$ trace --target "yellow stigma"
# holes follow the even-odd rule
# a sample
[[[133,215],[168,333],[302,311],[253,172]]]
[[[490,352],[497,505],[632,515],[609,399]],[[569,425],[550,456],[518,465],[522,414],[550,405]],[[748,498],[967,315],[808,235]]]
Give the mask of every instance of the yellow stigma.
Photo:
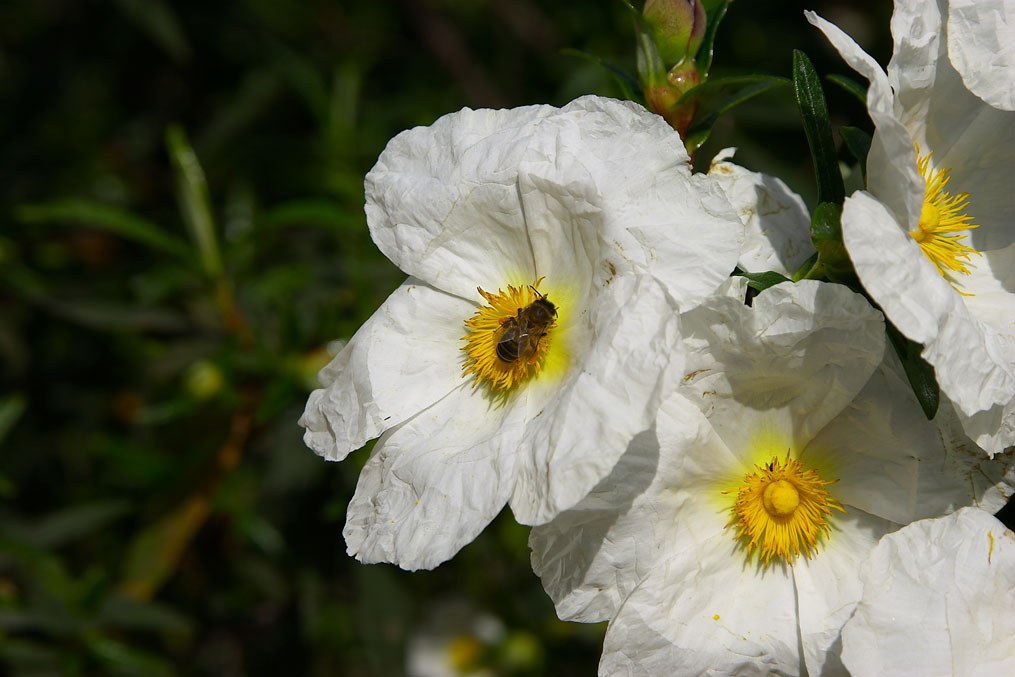
[[[925,182],[925,196],[917,229],[909,232],[925,255],[935,266],[942,276],[946,276],[946,269],[957,273],[970,274],[966,264],[971,254],[980,255],[977,251],[961,242],[966,236],[954,234],[979,227],[969,222],[973,219],[964,213],[969,203],[970,193],[952,195],[945,190],[949,180],[949,169],[934,170],[930,167],[931,153],[921,157],[917,146],[918,171]]]
[[[463,339],[467,344],[461,349],[467,352],[462,375],[476,374],[473,386],[483,381],[496,391],[508,391],[538,374],[551,345],[552,323],[547,329],[547,335],[529,340],[529,350],[519,354],[517,359],[505,361],[498,356],[497,347],[508,328],[504,325],[513,319],[517,322],[519,310],[527,308],[540,297],[538,287],[542,278],[529,286],[520,287],[508,286],[506,292],[500,290],[495,294],[489,293],[478,287],[478,291],[490,305],[480,307],[472,317],[465,322],[467,332]]]
[[[841,505],[830,497],[825,487],[838,480],[823,480],[815,470],[806,468],[800,461],[792,460],[788,454],[782,463],[776,456],[768,463],[756,466],[756,471],[745,475],[743,484],[738,491],[731,518],[726,526],[737,525],[737,539],[747,545],[749,555],[757,549],[766,568],[773,557],[792,565],[792,559],[802,553],[808,558],[817,552],[819,536],[830,533],[826,518],[833,509],[845,512]]]

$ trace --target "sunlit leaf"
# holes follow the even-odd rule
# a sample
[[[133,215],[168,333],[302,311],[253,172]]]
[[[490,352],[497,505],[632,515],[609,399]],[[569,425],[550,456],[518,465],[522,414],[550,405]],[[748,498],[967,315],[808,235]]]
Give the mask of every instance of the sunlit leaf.
[[[828,202],[842,204],[844,197],[844,187],[838,164],[826,102],[819,78],[809,58],[802,51],[794,50],[793,61],[793,84],[800,113],[815,169],[819,202]]]

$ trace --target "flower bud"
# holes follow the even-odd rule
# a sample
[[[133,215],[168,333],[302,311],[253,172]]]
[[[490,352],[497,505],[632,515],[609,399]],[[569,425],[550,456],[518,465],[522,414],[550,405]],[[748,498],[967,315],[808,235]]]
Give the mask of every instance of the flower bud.
[[[650,110],[660,115],[683,137],[690,125],[697,107],[695,102],[679,105],[677,103],[686,92],[701,83],[702,79],[694,59],[704,39],[706,19],[700,0],[648,0],[644,6],[642,18],[638,21],[638,63],[639,77],[646,103]]]
[[[686,59],[694,59],[704,37],[706,22],[705,12],[700,0],[647,0],[643,9],[643,17],[661,58],[668,70]]]

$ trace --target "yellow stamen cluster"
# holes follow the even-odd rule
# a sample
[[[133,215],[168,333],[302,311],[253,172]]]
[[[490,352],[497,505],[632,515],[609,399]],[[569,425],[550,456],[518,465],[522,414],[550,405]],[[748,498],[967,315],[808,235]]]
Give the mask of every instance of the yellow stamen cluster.
[[[972,218],[963,212],[968,206],[970,194],[964,193],[952,195],[945,190],[949,180],[950,169],[932,170],[930,163],[933,152],[921,157],[917,146],[917,159],[918,169],[925,182],[925,197],[917,229],[909,232],[925,255],[935,266],[942,276],[947,276],[946,269],[957,273],[970,274],[965,263],[972,254],[980,255],[977,251],[961,242],[966,236],[954,234],[979,227],[971,222]]]
[[[802,553],[809,559],[817,550],[817,542],[822,533],[829,534],[829,526],[826,518],[833,509],[845,512],[840,503],[832,498],[824,487],[838,480],[823,480],[814,469],[807,469],[799,460],[791,460],[788,452],[784,462],[775,457],[768,463],[756,466],[756,472],[746,474],[732,510],[733,515],[726,526],[737,525],[737,539],[747,545],[749,555],[757,548],[766,568],[773,557],[792,565],[792,559]]]
[[[540,279],[532,285],[520,287],[508,286],[506,292],[499,290],[496,294],[488,293],[481,288],[477,290],[490,305],[480,307],[472,317],[465,322],[467,332],[463,339],[467,344],[461,349],[467,353],[463,367],[464,375],[475,374],[474,386],[483,381],[496,391],[508,391],[538,374],[551,342],[548,335],[537,342],[533,353],[510,362],[502,361],[497,354],[497,346],[505,331],[505,323],[518,316],[518,311],[527,307],[540,297],[537,291]]]

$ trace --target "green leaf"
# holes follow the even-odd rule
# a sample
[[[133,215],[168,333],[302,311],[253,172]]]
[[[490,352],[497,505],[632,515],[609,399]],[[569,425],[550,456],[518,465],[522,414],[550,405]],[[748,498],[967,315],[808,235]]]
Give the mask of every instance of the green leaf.
[[[593,63],[607,70],[613,77],[625,99],[634,101],[642,102],[643,98],[640,94],[640,88],[637,78],[605,59],[581,50],[570,48],[565,48],[560,51],[565,55],[574,56]]]
[[[937,382],[934,367],[921,357],[922,345],[908,339],[893,325],[886,321],[886,332],[893,347],[898,355],[914,393],[927,419],[932,420],[935,416],[939,405],[940,395],[939,386]]]
[[[341,231],[364,228],[362,209],[354,213],[334,202],[326,200],[307,199],[305,200],[296,200],[280,204],[269,209],[259,218],[259,226],[271,228],[280,228],[299,225],[316,226]]]
[[[855,80],[846,76],[835,74],[826,76],[829,81],[837,85],[859,100],[862,105],[866,106],[867,91],[867,87]]]
[[[872,140],[870,135],[858,128],[850,126],[841,126],[839,129],[839,135],[847,149],[858,162],[862,172],[865,183],[866,182],[867,168],[867,157]]]
[[[101,229],[114,233],[125,238],[180,257],[192,261],[192,254],[185,242],[170,235],[153,223],[119,208],[93,201],[73,199],[67,199],[43,203],[23,205],[14,210],[16,218],[25,223],[41,224],[46,223],[69,223]]]
[[[190,58],[191,51],[179,20],[172,6],[161,0],[116,0],[122,10],[141,30],[145,32],[163,49],[176,60],[182,62]]]
[[[720,23],[726,13],[731,0],[702,0],[706,15],[706,30],[701,45],[695,58],[696,66],[703,80],[706,79],[713,59],[713,50],[715,37]]]
[[[773,271],[769,271],[760,273],[750,273],[738,271],[733,274],[747,278],[749,286],[759,292],[777,284],[790,281],[788,278],[781,274]]]
[[[685,145],[690,153],[700,147],[707,139],[714,124],[718,117],[735,107],[765,92],[790,85],[791,81],[783,77],[760,75],[746,75],[711,79],[687,91],[680,99],[677,105],[686,105],[696,101],[698,107],[686,136]]]
[[[816,175],[819,202],[830,202],[840,204],[844,201],[844,187],[838,164],[826,102],[819,78],[809,58],[802,51],[794,50],[793,65],[793,81],[796,97],[808,143],[810,147]]]
[[[124,500],[105,500],[74,505],[49,515],[35,523],[29,532],[24,534],[25,540],[38,547],[45,549],[52,549],[86,536],[106,526],[111,522],[127,513],[129,506]]]
[[[205,175],[196,154],[190,144],[183,129],[178,125],[169,125],[166,134],[167,149],[173,166],[178,200],[181,212],[200,255],[201,265],[207,275],[216,278],[222,277],[224,271],[219,250],[218,243]]]
[[[0,443],[4,442],[3,441],[23,414],[27,407],[27,400],[20,392],[3,397],[0,401]]]

